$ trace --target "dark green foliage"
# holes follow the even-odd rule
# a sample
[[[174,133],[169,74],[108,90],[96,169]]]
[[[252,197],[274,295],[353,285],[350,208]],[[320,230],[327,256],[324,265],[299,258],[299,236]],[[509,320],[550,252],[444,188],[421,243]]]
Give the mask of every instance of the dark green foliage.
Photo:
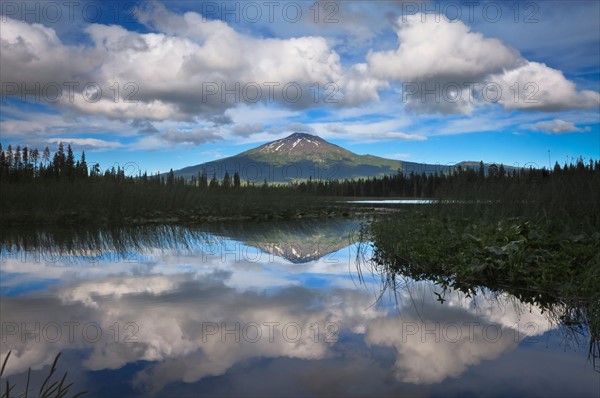
[[[396,212],[393,217],[377,220],[371,227],[375,261],[388,276],[387,281],[394,281],[397,275],[405,275],[417,280],[430,280],[444,288],[453,288],[471,295],[486,288],[496,292],[507,292],[528,303],[534,303],[555,316],[556,320],[565,324],[584,325],[591,335],[590,354],[600,351],[600,227],[600,162],[591,162],[585,165],[581,159],[576,163],[562,168],[556,166],[553,171],[530,169],[508,174],[501,168],[490,168],[487,175],[472,169],[460,170],[445,179],[436,190],[437,204],[421,208],[421,212]]]
[[[187,180],[171,171],[166,176],[141,174],[137,176],[126,176],[124,169],[113,167],[102,172],[98,163],[88,168],[84,152],[77,162],[69,145],[66,152],[62,142],[50,161],[50,152],[47,147],[40,158],[38,150],[0,148],[1,220],[5,223],[115,223],[125,218],[148,219],[168,219],[174,216],[180,219],[190,216],[198,218],[226,216],[254,217],[270,215],[303,213],[302,209],[320,207],[326,211],[331,204],[330,198],[351,197],[423,197],[457,201],[453,210],[471,214],[476,208],[485,212],[486,204],[492,202],[499,204],[493,208],[496,213],[503,211],[509,217],[515,210],[532,218],[572,218],[600,229],[600,215],[587,209],[600,204],[600,162],[584,164],[582,160],[562,168],[555,166],[552,172],[545,169],[511,169],[508,173],[503,166],[458,166],[451,174],[403,173],[375,178],[348,180],[309,180],[284,184],[277,184],[266,180],[262,183],[247,182],[242,186],[240,175],[227,173],[221,182],[214,172],[209,182],[206,170]]]
[[[25,146],[22,150],[19,145],[14,152],[10,144],[5,152],[0,145],[0,183],[21,183],[34,181],[77,180],[88,178],[88,167],[84,153],[81,154],[80,160],[75,161],[75,156],[70,146],[67,147],[67,152],[65,155],[64,146],[61,142],[50,163],[50,150],[46,146],[41,159],[37,149],[30,150]],[[99,165],[94,165],[94,170],[99,174]]]
[[[600,231],[600,162],[590,161],[587,165],[580,158],[575,164],[565,165],[563,169],[556,167],[551,171],[544,169],[525,169],[507,174],[500,168],[490,172],[482,180],[470,169],[458,171],[444,181],[435,189],[435,197],[443,201],[454,201],[453,206],[438,206],[438,210],[451,210],[451,214],[471,217],[475,213],[479,218],[491,217],[497,219],[503,217],[523,216],[534,222],[548,222],[561,229],[566,225],[573,225],[590,230]]]
[[[202,190],[203,190],[207,189],[208,185],[208,180],[206,170],[202,170],[202,171],[203,172],[199,173],[198,182],[198,187]]]
[[[175,183],[175,178],[174,174],[173,169],[170,169],[169,173],[168,173],[166,182],[167,186],[172,187]]]
[[[507,290],[512,294],[541,305],[553,302],[558,298],[584,299],[594,296],[600,301],[600,292],[587,284],[591,280],[597,280],[600,276],[600,232],[583,233],[578,230],[565,229],[561,231],[556,230],[549,224],[536,224],[517,218],[494,221],[483,219],[455,218],[451,217],[441,218],[431,214],[405,214],[398,220],[383,220],[373,223],[372,230],[375,247],[375,259],[381,264],[385,263],[398,272],[405,273],[418,280],[425,279],[451,283],[454,288],[467,291],[476,286],[483,286],[492,289]],[[582,286],[589,286],[589,291],[584,294],[580,290]]]
[[[231,188],[231,178],[228,172],[225,172],[225,174],[222,183],[222,188],[226,190]]]

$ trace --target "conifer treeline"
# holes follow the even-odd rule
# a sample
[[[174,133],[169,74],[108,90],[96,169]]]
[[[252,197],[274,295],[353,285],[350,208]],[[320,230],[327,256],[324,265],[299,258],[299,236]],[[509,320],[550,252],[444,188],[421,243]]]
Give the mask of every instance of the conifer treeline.
[[[14,150],[10,144],[5,151],[0,143],[0,181],[7,182],[26,182],[34,180],[64,179],[71,180],[85,178],[91,175],[93,176],[98,175],[100,170],[98,164],[94,165],[91,170],[88,170],[88,166],[86,161],[85,152],[82,152],[80,159],[76,160],[72,149],[69,144],[65,153],[64,143],[61,142],[51,158],[50,148],[46,147],[42,153],[36,148],[31,150],[26,146],[22,148],[18,145]]]
[[[0,144],[0,181],[11,183],[38,181],[73,181],[85,179],[93,179],[134,184],[145,184],[169,186],[185,186],[218,191],[248,187],[272,188],[333,197],[387,197],[391,196],[425,198],[439,197],[443,198],[486,197],[502,196],[516,189],[530,190],[534,186],[549,184],[571,186],[575,181],[585,187],[600,177],[600,162],[591,160],[586,164],[581,157],[575,163],[560,165],[557,162],[552,170],[531,168],[525,169],[511,168],[507,171],[503,165],[485,166],[482,161],[477,168],[457,166],[451,173],[401,173],[380,177],[336,180],[312,180],[282,184],[270,184],[265,180],[258,184],[242,180],[236,171],[232,176],[227,171],[221,181],[214,173],[210,179],[205,170],[188,180],[176,176],[172,170],[164,175],[157,174],[149,176],[146,172],[135,175],[126,175],[125,169],[120,167],[107,169],[102,173],[98,163],[88,167],[84,151],[77,161],[70,144],[65,151],[64,143],[59,143],[57,150],[52,154],[47,146],[42,152],[18,146],[14,149],[9,145],[5,151]]]
[[[551,216],[565,216],[600,227],[600,162],[579,160],[575,163],[555,166],[552,170],[542,169],[506,169],[502,166],[457,167],[450,173],[399,173],[382,177],[336,180],[307,180],[284,184],[244,181],[238,173],[226,173],[223,179],[218,179],[215,173],[210,178],[204,170],[195,177],[187,180],[171,171],[165,174],[148,175],[140,172],[136,175],[129,175],[129,169],[114,167],[101,171],[99,164],[88,165],[84,152],[77,160],[70,146],[60,145],[52,155],[47,147],[43,152],[17,147],[0,148],[0,220],[15,223],[30,219],[51,222],[75,215],[89,223],[108,216],[111,220],[157,212],[164,214],[189,211],[201,215],[255,215],[277,213],[291,215],[317,209],[328,209],[341,206],[336,198],[345,197],[403,197],[453,199],[466,204],[464,212],[471,212],[473,203],[503,202],[493,207],[507,215],[533,211]]]

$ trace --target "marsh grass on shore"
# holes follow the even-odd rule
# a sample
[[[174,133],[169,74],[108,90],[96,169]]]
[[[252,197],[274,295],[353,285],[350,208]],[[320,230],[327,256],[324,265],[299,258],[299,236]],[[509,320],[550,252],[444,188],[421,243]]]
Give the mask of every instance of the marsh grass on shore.
[[[417,281],[429,281],[438,285],[443,293],[448,289],[457,290],[472,296],[487,291],[509,293],[522,302],[539,306],[554,323],[565,325],[575,334],[589,334],[589,355],[596,365],[600,351],[600,253],[600,231],[585,221],[578,223],[572,218],[567,222],[556,217],[550,219],[528,218],[533,212],[525,212],[520,216],[505,217],[506,210],[495,211],[492,204],[490,209],[471,208],[471,217],[466,216],[465,209],[461,207],[454,213],[452,208],[405,212],[379,218],[371,224],[365,239],[371,241],[373,246],[372,262],[382,277],[384,287],[394,292],[399,286],[398,279],[407,277]]]

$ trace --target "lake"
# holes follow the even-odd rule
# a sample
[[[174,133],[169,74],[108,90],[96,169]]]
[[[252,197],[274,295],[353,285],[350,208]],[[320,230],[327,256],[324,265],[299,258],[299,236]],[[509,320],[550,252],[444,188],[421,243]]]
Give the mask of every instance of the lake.
[[[8,376],[18,395],[24,388],[28,368],[32,368],[32,385],[39,387],[57,353],[62,352],[57,370],[75,384],[73,392],[88,390],[87,396],[466,396],[600,396],[599,364],[588,359],[589,338],[585,329],[555,323],[535,305],[525,304],[511,295],[489,291],[473,297],[453,290],[444,292],[432,282],[419,282],[399,275],[394,291],[386,287],[386,278],[370,260],[372,245],[360,237],[365,220],[333,219],[210,224],[204,227],[156,226],[102,230],[3,230],[0,271],[2,360],[11,351],[3,379]]]
[[[370,200],[351,200],[345,201],[345,203],[366,204],[431,204],[436,202],[435,200],[419,199],[372,199]]]

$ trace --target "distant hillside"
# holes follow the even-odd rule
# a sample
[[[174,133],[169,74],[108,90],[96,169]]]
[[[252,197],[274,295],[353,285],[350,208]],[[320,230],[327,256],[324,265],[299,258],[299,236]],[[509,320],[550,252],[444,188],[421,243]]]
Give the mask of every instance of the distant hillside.
[[[270,182],[290,182],[295,180],[342,179],[362,178],[395,174],[399,171],[406,173],[414,172],[421,173],[448,172],[451,166],[436,165],[408,162],[383,158],[371,155],[358,155],[339,146],[330,143],[317,136],[304,133],[295,133],[285,138],[270,142],[234,156],[185,168],[175,171],[175,175],[187,178],[199,175],[204,169],[210,179],[215,173],[218,179],[222,179],[226,171],[231,175],[236,172],[240,173],[241,180],[260,183],[266,180]]]

